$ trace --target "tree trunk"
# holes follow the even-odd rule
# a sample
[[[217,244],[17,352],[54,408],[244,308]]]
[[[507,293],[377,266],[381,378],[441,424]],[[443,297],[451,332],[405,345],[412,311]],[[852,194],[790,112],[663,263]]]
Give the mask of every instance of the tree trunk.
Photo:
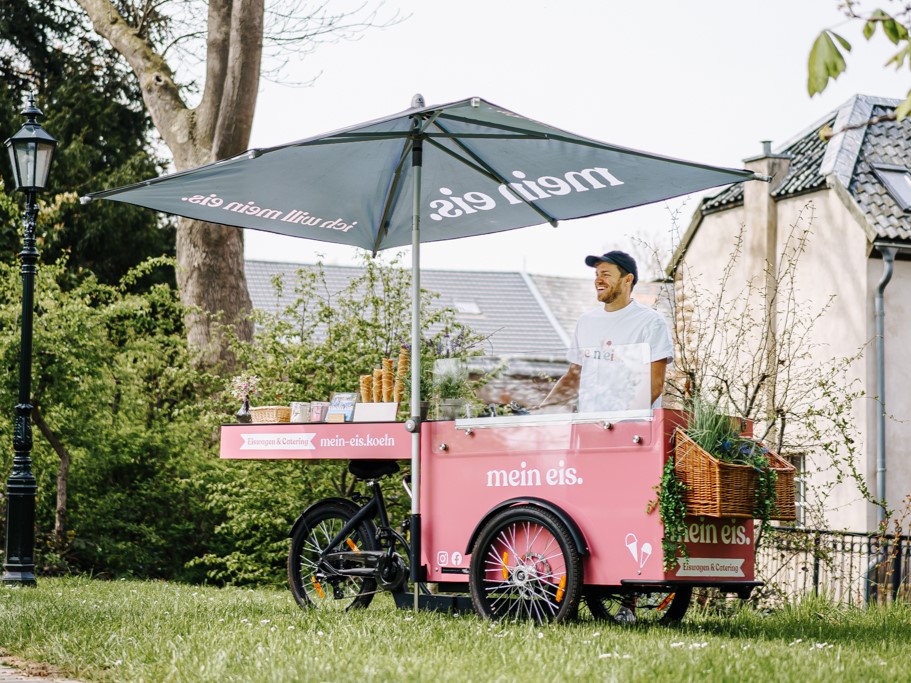
[[[123,56],[139,80],[144,102],[157,130],[172,153],[177,171],[227,158],[243,152],[249,143],[261,67],[264,0],[208,0],[206,70],[205,85],[199,105],[191,110],[183,100],[172,70],[145,31],[129,22],[112,0],[76,0],[92,21],[93,28]],[[201,364],[233,366],[233,357],[226,347],[227,336],[218,332],[213,315],[223,324],[233,327],[242,340],[252,340],[252,326],[247,318],[252,308],[243,267],[243,236],[239,229],[181,219],[179,223],[176,247],[178,267],[177,280],[182,302],[196,309],[186,317],[187,334],[190,345],[200,351]]]
[[[56,433],[50,429],[36,403],[32,410],[32,419],[42,435],[47,439],[60,460],[57,476],[57,484],[55,516],[55,537],[58,543],[62,545],[65,540],[68,505],[68,475],[71,462],[71,456]]]
[[[224,366],[227,370],[234,366],[235,359],[229,348],[223,325],[230,326],[240,339],[248,340],[252,338],[253,326],[248,314],[252,308],[244,273],[243,235],[240,229],[181,218],[177,235],[177,282],[182,302],[192,307],[186,319],[188,343],[199,352],[198,361],[204,367]]]

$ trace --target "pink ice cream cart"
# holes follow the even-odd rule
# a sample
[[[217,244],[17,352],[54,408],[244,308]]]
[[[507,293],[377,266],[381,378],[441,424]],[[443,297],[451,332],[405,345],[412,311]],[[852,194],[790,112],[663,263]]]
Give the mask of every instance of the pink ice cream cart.
[[[711,587],[746,598],[759,582],[754,580],[753,520],[690,517],[687,525],[686,558],[665,559],[662,548],[663,527],[654,504],[657,486],[683,414],[673,410],[657,409],[599,414],[519,415],[421,423],[419,528],[393,529],[383,502],[380,480],[399,471],[398,462],[410,459],[410,422],[318,424],[236,424],[222,426],[221,457],[237,459],[349,459],[351,471],[366,482],[370,495],[358,501],[336,498],[313,503],[293,527],[288,578],[300,604],[334,610],[366,606],[378,590],[391,590],[400,606],[416,605],[433,609],[465,609],[469,604],[485,618],[525,617],[549,622],[572,617],[583,600],[597,617],[615,618],[620,610],[634,608],[637,617],[678,621],[687,610],[694,587]]]

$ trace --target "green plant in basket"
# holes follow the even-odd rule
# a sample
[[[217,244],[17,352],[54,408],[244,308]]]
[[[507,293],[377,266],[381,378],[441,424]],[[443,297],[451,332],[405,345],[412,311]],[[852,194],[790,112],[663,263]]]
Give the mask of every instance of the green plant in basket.
[[[688,407],[688,419],[686,433],[689,438],[704,450],[720,460],[727,462],[733,462],[730,458],[735,448],[735,444],[741,437],[735,432],[731,418],[721,413],[715,405],[696,395],[690,401]]]
[[[735,429],[733,419],[711,402],[697,396],[689,401],[686,435],[698,446],[721,462],[752,467],[756,472],[756,487],[752,513],[761,523],[757,544],[771,527],[771,517],[775,510],[777,473],[771,468],[767,449],[752,438],[741,435]],[[658,499],[664,531],[662,542],[665,554],[665,569],[670,570],[677,555],[687,556],[683,541],[686,531],[685,518],[686,510],[684,497],[686,488],[675,476],[672,457],[663,472]]]
[[[722,462],[753,467],[757,473],[757,483],[754,510],[755,518],[762,520],[762,534],[767,530],[775,506],[777,474],[770,466],[766,448],[752,438],[743,436],[736,432],[731,417],[722,413],[714,404],[695,396],[691,404],[687,434],[695,443]]]

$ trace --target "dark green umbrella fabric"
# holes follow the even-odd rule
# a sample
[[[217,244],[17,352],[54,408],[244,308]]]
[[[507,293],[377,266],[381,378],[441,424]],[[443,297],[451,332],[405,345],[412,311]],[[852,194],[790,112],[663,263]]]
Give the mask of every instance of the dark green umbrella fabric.
[[[432,107],[419,106],[386,118],[272,148],[254,150],[228,160],[129,186],[87,196],[121,201],[205,221],[360,247],[375,252],[412,243],[413,194],[411,150],[417,140],[422,140],[423,164],[420,209],[420,242],[446,240],[598,214],[649,203],[755,177],[751,171],[715,167],[673,159],[595,141],[529,119],[478,98]]]

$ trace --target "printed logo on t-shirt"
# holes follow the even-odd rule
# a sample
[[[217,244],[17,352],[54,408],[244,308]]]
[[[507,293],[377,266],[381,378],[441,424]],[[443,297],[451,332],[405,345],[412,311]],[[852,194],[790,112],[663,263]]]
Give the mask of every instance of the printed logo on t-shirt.
[[[588,349],[583,349],[583,358],[594,360],[602,360],[610,362],[614,361],[614,351],[611,340],[602,340],[600,348]]]
[[[582,356],[578,411],[584,412],[620,411],[646,409],[650,408],[650,349],[647,343],[616,345],[610,340],[603,340],[599,347],[580,349]]]

